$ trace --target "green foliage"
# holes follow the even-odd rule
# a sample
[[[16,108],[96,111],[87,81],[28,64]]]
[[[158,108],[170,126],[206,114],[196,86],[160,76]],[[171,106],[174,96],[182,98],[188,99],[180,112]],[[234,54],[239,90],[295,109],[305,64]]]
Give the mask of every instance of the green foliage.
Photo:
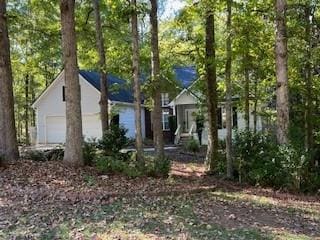
[[[62,161],[64,156],[64,149],[62,148],[56,148],[46,151],[45,152],[45,156],[48,161]]]
[[[240,180],[254,185],[269,186],[277,188],[283,188],[291,190],[299,190],[304,191],[318,189],[320,188],[317,175],[309,174],[310,155],[301,147],[290,144],[284,146],[276,144],[275,137],[269,134],[261,133],[255,133],[248,131],[244,131],[242,132],[237,132],[234,141],[236,161],[236,168],[238,171]],[[313,183],[309,183],[310,175],[312,175],[311,180],[312,178],[316,181]]]
[[[115,156],[99,156],[95,159],[95,163],[97,168],[99,172],[106,174],[123,174],[128,177],[133,178],[142,176],[161,177],[168,177],[171,167],[171,162],[168,158],[158,159],[152,156],[145,157],[145,165],[142,170],[137,160],[136,161],[134,152],[130,154],[119,154]]]
[[[160,159],[156,157],[152,156],[149,156],[145,158],[146,164],[146,169],[145,171],[147,176],[156,177],[168,177],[171,169],[171,162],[169,158],[168,157],[164,157]]]
[[[47,158],[44,152],[43,151],[33,150],[29,150],[25,152],[22,156],[22,158],[29,160],[37,161],[38,162],[42,162],[47,161]]]
[[[93,164],[93,161],[96,155],[97,147],[97,143],[95,139],[90,139],[88,140],[83,142],[83,154],[84,164],[90,166]]]
[[[193,138],[189,139],[184,147],[187,151],[195,153],[200,151],[200,146],[198,142],[198,141]]]
[[[127,145],[129,141],[127,137],[126,136],[127,131],[124,127],[115,125],[111,125],[109,130],[106,131],[103,135],[102,139],[98,141],[98,148],[102,150],[104,154],[104,155],[108,155],[112,156],[118,154],[120,150],[127,146]]]

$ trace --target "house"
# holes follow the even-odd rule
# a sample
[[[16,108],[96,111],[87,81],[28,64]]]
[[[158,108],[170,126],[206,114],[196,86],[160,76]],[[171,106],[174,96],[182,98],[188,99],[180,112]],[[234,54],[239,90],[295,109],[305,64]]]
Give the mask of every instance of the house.
[[[62,71],[37,99],[32,106],[35,110],[36,118],[36,144],[51,144],[64,143],[66,135],[65,88],[64,71]],[[96,72],[79,70],[79,79],[81,90],[81,98],[82,118],[83,134],[85,138],[101,138],[102,134],[102,130],[100,116],[100,108],[99,104],[100,96],[100,75]],[[108,74],[108,85],[111,90],[108,99],[110,113],[113,117],[114,121],[128,129],[127,137],[131,138],[135,138],[135,123],[133,99],[133,95],[132,91],[127,85],[127,81],[119,78],[111,74]],[[145,138],[145,113],[148,112],[142,105],[142,134]]]
[[[191,67],[175,67],[174,70],[176,80],[181,87],[181,91],[174,97],[171,100],[168,93],[162,93],[163,113],[163,125],[164,135],[165,137],[168,130],[168,116],[171,114],[176,117],[176,130],[174,134],[175,143],[183,142],[187,138],[191,137],[198,139],[196,124],[196,116],[199,112],[199,102],[203,95],[199,92],[195,86],[198,79],[198,75],[195,67],[189,66]],[[221,140],[226,138],[226,113],[225,102],[221,101],[218,105],[217,117],[218,123],[218,138]],[[232,123],[233,121],[233,129],[245,129],[245,123],[244,114],[236,108],[237,97],[234,97],[233,116]],[[208,138],[208,123],[205,121],[202,136],[202,144],[207,144]],[[262,126],[261,116],[257,116],[257,130],[261,130]],[[254,117],[252,112],[250,112],[250,128],[253,129],[253,121]],[[206,113],[204,112],[203,114],[206,119]]]
[[[198,138],[197,133],[195,117],[199,110],[199,100],[202,96],[195,86],[198,81],[198,75],[195,67],[174,67],[174,75],[175,81],[168,83],[167,89],[172,90],[162,92],[162,125],[165,141],[179,143],[191,137]],[[53,144],[65,142],[66,132],[64,70],[62,71],[51,84],[37,99],[32,106],[35,110],[36,116],[36,143],[41,144]],[[99,101],[100,99],[100,75],[96,72],[80,70],[79,73],[79,78],[81,89],[82,122],[83,130],[83,134],[85,138],[101,138],[102,134],[101,126]],[[132,89],[126,84],[129,82],[108,73],[108,84],[110,91],[108,100],[110,113],[113,121],[123,126],[128,130],[127,137],[131,138],[135,138],[135,120]],[[148,138],[152,139],[152,118],[150,113],[146,107],[142,104],[142,132],[143,138]],[[219,139],[224,139],[226,135],[225,120],[226,111],[224,102],[220,102],[218,106],[217,119],[219,128],[218,133]],[[233,110],[233,126],[239,129],[245,129],[245,123],[243,115],[234,105]],[[202,134],[202,143],[207,144],[207,121]],[[174,116],[176,128],[170,130],[169,117]],[[261,129],[261,117],[257,118],[257,130]],[[251,128],[253,128],[253,115],[251,112],[250,117]]]

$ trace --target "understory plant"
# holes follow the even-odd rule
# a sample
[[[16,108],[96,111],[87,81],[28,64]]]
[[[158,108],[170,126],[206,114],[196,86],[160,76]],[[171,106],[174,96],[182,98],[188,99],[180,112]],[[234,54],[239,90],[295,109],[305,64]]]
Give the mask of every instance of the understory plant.
[[[170,169],[171,164],[169,159],[165,158],[161,159],[157,159],[156,157],[150,156],[145,156],[145,166],[142,168],[136,158],[136,152],[121,152],[121,149],[125,148],[128,144],[129,140],[126,136],[127,130],[120,126],[112,125],[109,130],[105,132],[102,139],[98,141],[97,147],[100,151],[95,158],[95,165],[98,171],[103,174],[121,174],[125,175],[129,177],[150,176],[155,177],[164,177],[168,176]]]
[[[282,145],[278,145],[274,136],[268,133],[259,132],[255,133],[247,131],[236,132],[234,140],[235,167],[238,171],[237,173],[240,182],[246,182],[255,185],[268,186],[291,190],[298,190],[305,191],[306,186],[305,181],[307,179],[315,179],[315,183],[311,183],[314,189],[320,188],[320,181],[317,180],[319,175],[320,174],[310,177],[309,165],[310,161],[310,155],[303,147],[292,144]]]

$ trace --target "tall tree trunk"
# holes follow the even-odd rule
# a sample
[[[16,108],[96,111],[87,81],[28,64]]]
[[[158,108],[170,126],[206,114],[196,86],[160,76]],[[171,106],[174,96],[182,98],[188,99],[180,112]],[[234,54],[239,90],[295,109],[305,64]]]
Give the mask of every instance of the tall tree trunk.
[[[133,56],[132,61],[133,71],[134,93],[135,120],[135,132],[136,142],[137,158],[141,166],[144,166],[143,151],[142,133],[141,124],[141,92],[140,88],[139,65],[139,39],[138,24],[137,9],[137,5],[136,0],[131,0],[131,4],[133,9],[131,17],[132,37],[132,46]]]
[[[245,70],[244,68],[245,74],[245,84],[244,88],[245,100],[244,115],[245,123],[245,127],[247,131],[250,129],[250,99],[249,101],[250,95],[250,82],[249,63],[249,49],[246,49],[245,55],[244,58]]]
[[[232,179],[233,175],[233,167],[232,144],[232,88],[231,81],[232,47],[232,38],[231,34],[232,26],[231,27],[232,21],[232,0],[227,0],[227,35],[226,48],[227,52],[226,71],[226,128],[227,132],[226,141],[226,147],[227,169],[227,177]]]
[[[64,163],[74,166],[79,166],[83,165],[83,160],[82,145],[83,141],[82,128],[81,103],[81,99],[79,79],[79,72],[77,62],[76,36],[75,27],[74,10],[75,12],[75,0],[61,0],[60,4],[62,32],[62,46],[64,61],[64,69],[66,92],[65,91],[66,99],[66,144],[64,156]]]
[[[160,65],[159,49],[158,32],[158,16],[157,12],[158,8],[158,0],[150,0],[151,4],[150,20],[151,24],[151,38],[152,68],[153,93],[154,106],[154,110],[152,115],[153,117],[153,123],[154,143],[156,151],[158,158],[163,158],[164,154],[163,132],[162,131],[162,113],[161,98]]]
[[[258,85],[257,78],[254,83],[255,84],[254,87],[254,108],[253,113],[254,111],[253,118],[253,130],[255,134],[257,131],[257,114],[258,98]]]
[[[214,12],[211,10],[207,10],[206,17],[206,58],[205,62],[206,72],[206,83],[207,97],[208,119],[208,144],[206,158],[206,165],[208,173],[214,173],[218,156],[218,142],[217,119],[217,98],[216,67],[215,44],[215,31]]]
[[[287,47],[286,14],[287,4],[286,0],[276,0],[276,4],[275,8],[276,14],[276,44],[275,48],[276,60],[276,77],[277,81],[276,90],[277,101],[276,99],[277,115],[277,140],[279,144],[288,144],[289,115],[289,104],[288,81],[288,77],[287,54]]]
[[[30,84],[29,77],[28,73],[25,78],[25,120],[25,144],[28,145],[30,144],[29,137],[29,90]]]
[[[31,99],[32,104],[36,99],[35,88],[34,83],[34,79],[35,78],[31,77],[30,81]],[[33,109],[30,110],[32,111],[31,126],[33,126],[34,128],[36,119],[35,113],[35,110]]]
[[[101,24],[101,18],[100,13],[99,0],[91,0],[93,1],[93,5],[95,18],[96,38],[97,48],[99,55],[100,80],[100,93],[101,91],[100,100],[100,113],[102,128],[102,134],[108,129],[109,125],[108,103],[108,83],[107,78],[106,61],[104,45],[104,41]]]
[[[7,24],[6,5],[6,0],[0,0],[0,134],[0,153],[1,157],[0,160],[0,164],[7,164],[14,161],[18,160],[19,156],[16,134],[15,118],[14,113],[13,83],[11,64],[10,53],[10,45],[9,41]]]
[[[312,69],[311,71],[312,66],[311,61],[312,61],[311,52],[312,45],[311,40],[311,25],[310,18],[312,17],[311,12],[311,8],[307,3],[305,7],[305,40],[307,44],[306,47],[305,72],[306,102],[305,115],[306,137],[305,146],[308,151],[312,150],[313,146],[313,121],[312,117],[313,109],[313,103],[312,80]]]

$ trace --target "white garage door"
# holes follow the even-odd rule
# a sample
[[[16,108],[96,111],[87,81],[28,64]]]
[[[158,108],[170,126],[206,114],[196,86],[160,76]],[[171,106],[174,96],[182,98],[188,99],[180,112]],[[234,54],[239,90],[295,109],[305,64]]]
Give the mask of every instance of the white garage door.
[[[46,118],[46,135],[47,143],[63,143],[65,142],[66,134],[66,120],[64,116],[51,116]],[[94,115],[84,115],[82,118],[83,124],[83,134],[86,139],[89,138],[100,138],[101,136],[101,126],[100,119],[98,114]]]

